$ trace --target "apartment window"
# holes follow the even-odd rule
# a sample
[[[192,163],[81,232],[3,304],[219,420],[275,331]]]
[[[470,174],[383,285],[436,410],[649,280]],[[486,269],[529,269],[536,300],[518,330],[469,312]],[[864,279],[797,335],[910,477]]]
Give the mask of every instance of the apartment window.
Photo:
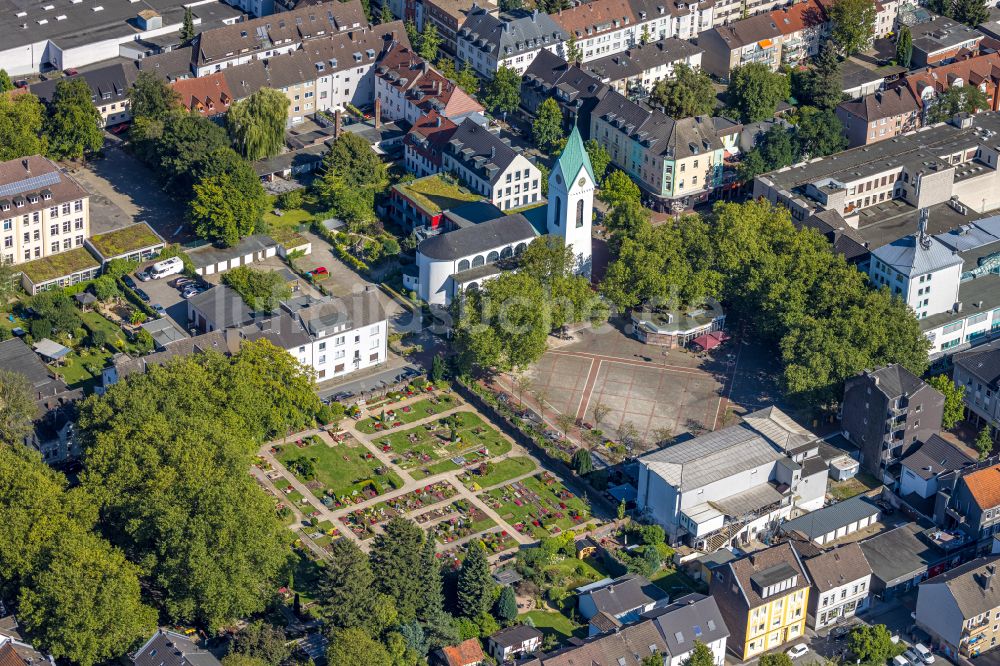
[[[84,227],[84,223],[83,218],[77,218],[74,222],[74,228],[77,230],[82,230]]]
[[[82,235],[78,235],[75,237],[74,244],[77,246],[82,246],[84,241],[84,236]]]
[[[51,243],[50,248],[51,253],[55,253],[59,251],[59,243],[60,242],[56,241]]]
[[[36,228],[33,232],[33,240],[36,241],[40,240],[40,231]]]
[[[69,220],[67,220],[62,223],[62,229],[63,233],[69,233],[71,229],[70,228],[71,224]]]
[[[12,219],[7,219],[3,220],[3,230],[5,231],[9,231],[12,229],[13,221]]]
[[[334,343],[336,346],[340,346],[345,344],[345,336],[337,336],[339,337],[335,338]]]
[[[13,237],[11,236],[7,236],[4,240],[4,246],[5,248],[9,248],[13,247]]]
[[[70,213],[70,209],[71,207],[69,203],[63,203],[62,206],[62,215],[67,215]]]
[[[59,225],[55,224],[54,225],[50,225],[50,235],[58,235],[59,231]]]
[[[322,352],[323,351],[325,351],[326,347],[326,342],[320,342],[318,346],[318,350]]]
[[[321,355],[319,358],[319,364],[322,365],[326,363],[326,357],[325,355]]]
[[[373,338],[371,339],[370,348],[373,348],[371,349],[378,348],[380,345],[380,340],[377,338]]]
[[[67,250],[71,249],[71,239],[67,238],[63,240],[63,250]]]
[[[370,355],[369,360],[371,362],[377,362],[379,358],[379,354],[378,353],[374,353]]]
[[[78,200],[74,202],[74,212],[82,212],[83,208],[83,202],[82,200]]]
[[[345,354],[345,350],[338,350],[336,351],[335,352],[334,359],[337,360],[344,358]]]
[[[59,215],[59,211],[58,207],[51,207],[49,210],[49,214],[51,217],[55,217]]]
[[[32,215],[32,222],[37,224],[40,220],[40,213],[36,210]]]

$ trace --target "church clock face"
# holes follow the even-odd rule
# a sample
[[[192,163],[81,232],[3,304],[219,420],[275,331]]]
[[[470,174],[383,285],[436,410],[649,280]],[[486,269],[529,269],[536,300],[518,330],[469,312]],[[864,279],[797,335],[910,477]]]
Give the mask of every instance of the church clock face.
[[[578,182],[578,186],[583,186],[586,184],[586,180],[585,177],[581,177]]]

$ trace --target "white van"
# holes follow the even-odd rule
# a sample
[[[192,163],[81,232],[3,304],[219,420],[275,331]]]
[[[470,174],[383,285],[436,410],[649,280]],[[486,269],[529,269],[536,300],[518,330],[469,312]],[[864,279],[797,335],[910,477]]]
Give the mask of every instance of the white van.
[[[168,276],[181,273],[184,268],[182,259],[178,257],[172,257],[156,263],[148,269],[149,276],[154,279],[159,279]]]
[[[893,657],[892,662],[891,661],[892,666],[911,666],[909,661],[901,655],[897,655]]]
[[[923,663],[928,665],[934,663],[935,657],[927,647],[920,643],[913,645],[913,649],[917,654]]]

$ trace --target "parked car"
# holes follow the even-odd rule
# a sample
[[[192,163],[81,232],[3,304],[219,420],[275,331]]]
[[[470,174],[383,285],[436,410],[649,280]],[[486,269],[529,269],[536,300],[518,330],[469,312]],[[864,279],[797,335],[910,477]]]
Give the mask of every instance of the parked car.
[[[905,657],[901,655],[897,655],[893,657],[891,662],[891,666],[911,666],[909,661]]]
[[[163,306],[157,303],[150,306],[156,312],[159,317],[162,317],[166,315],[166,312]]]
[[[78,70],[74,68],[69,68],[65,70],[64,71],[65,75],[68,76],[74,76],[78,74]]]
[[[189,299],[194,296],[201,293],[206,290],[197,287],[189,289],[185,289],[182,293],[182,297],[185,299]]]
[[[902,653],[902,657],[910,664],[913,666],[921,666],[922,662],[921,658],[914,649],[911,648],[906,650]]]
[[[848,635],[851,631],[851,627],[847,625],[840,625],[833,628],[830,633],[830,636],[835,639],[840,639]]]
[[[804,644],[797,644],[790,648],[786,653],[791,659],[796,659],[805,655],[809,652],[809,648]]]
[[[912,650],[917,654],[923,664],[931,664],[935,662],[935,657],[929,649],[921,643],[918,643],[913,646]]]
[[[128,275],[124,275],[122,278],[123,283],[129,288],[134,290],[138,287],[132,277]]]
[[[179,289],[186,285],[191,284],[195,281],[190,278],[186,277],[178,277],[170,284],[174,287]]]
[[[114,125],[108,129],[114,134],[118,135],[123,133],[127,131],[130,127],[129,123],[123,123],[125,122]]]
[[[349,399],[355,396],[354,392],[347,391],[343,391],[335,394],[330,397],[330,400],[334,402],[341,402]]]
[[[144,282],[152,279],[150,274],[146,271],[140,271],[135,274],[139,279],[139,280]]]
[[[329,273],[326,267],[321,266],[313,270],[307,272],[306,275],[310,280],[314,282],[318,281],[323,280],[329,277]]]
[[[150,301],[150,297],[143,289],[136,287],[135,292],[143,301],[148,302]]]

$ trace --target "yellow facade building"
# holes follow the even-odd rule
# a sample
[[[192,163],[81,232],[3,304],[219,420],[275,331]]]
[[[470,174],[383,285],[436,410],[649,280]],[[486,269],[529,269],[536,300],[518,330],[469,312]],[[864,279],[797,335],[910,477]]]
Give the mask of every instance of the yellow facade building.
[[[801,638],[805,631],[810,581],[799,557],[790,544],[785,543],[741,558],[715,569],[711,584],[711,593],[716,599],[731,634],[728,644],[730,651],[741,660],[747,660]]]

